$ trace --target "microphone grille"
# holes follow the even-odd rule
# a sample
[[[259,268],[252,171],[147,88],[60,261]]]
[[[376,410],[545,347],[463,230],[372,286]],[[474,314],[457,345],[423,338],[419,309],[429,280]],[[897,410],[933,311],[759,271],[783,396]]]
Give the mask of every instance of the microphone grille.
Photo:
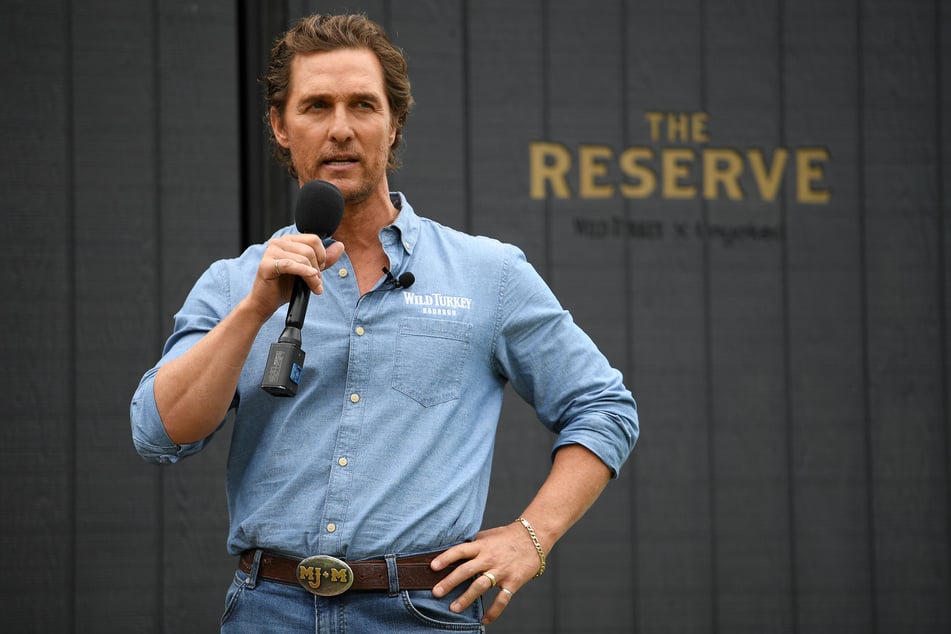
[[[296,205],[295,220],[298,230],[302,233],[314,233],[324,239],[334,233],[339,225],[344,212],[344,199],[339,189],[331,183],[319,179],[305,183],[300,189]]]

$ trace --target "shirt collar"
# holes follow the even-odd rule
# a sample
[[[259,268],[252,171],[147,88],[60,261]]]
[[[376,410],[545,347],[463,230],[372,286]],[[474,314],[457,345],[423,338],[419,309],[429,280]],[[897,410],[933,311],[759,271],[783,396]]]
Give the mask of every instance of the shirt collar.
[[[407,253],[412,256],[414,247],[418,240],[421,224],[420,218],[416,214],[404,195],[400,192],[390,192],[390,198],[392,203],[399,212],[398,216],[390,226],[395,228],[399,237],[400,242]],[[388,230],[385,227],[383,231]]]

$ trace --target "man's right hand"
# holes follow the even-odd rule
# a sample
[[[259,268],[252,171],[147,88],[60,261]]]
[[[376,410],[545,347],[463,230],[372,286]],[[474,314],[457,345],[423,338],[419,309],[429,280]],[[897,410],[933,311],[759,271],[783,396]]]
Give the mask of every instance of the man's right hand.
[[[268,319],[275,311],[290,300],[295,276],[300,277],[316,295],[323,292],[321,272],[338,261],[344,251],[343,243],[335,242],[325,249],[319,237],[314,234],[288,234],[269,241],[258,267],[253,287],[247,299],[264,320]]]

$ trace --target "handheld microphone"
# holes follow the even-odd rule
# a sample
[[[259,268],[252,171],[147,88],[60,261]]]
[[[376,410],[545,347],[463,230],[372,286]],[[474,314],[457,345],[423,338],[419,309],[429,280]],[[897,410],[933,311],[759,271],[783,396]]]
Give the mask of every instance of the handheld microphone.
[[[292,397],[296,395],[304,362],[305,354],[301,347],[301,332],[311,292],[303,279],[298,276],[295,280],[285,322],[285,328],[277,342],[271,345],[260,388],[275,396]],[[300,233],[316,233],[322,240],[335,232],[344,213],[344,199],[338,188],[327,181],[313,180],[300,187],[295,213],[295,222]]]
[[[391,285],[395,288],[408,288],[413,285],[415,281],[415,277],[413,273],[409,271],[402,273],[397,279],[387,267],[383,267],[383,271],[387,279],[387,283]]]

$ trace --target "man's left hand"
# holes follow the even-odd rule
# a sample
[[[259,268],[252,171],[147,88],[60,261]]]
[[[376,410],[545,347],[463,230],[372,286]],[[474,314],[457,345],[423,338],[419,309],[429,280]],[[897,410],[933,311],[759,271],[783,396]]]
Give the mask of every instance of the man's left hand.
[[[508,525],[479,532],[474,541],[457,545],[447,550],[434,559],[431,564],[432,570],[440,571],[453,562],[463,561],[458,567],[433,588],[434,597],[441,598],[460,584],[471,580],[469,587],[450,607],[453,612],[460,613],[492,587],[497,586],[500,590],[484,616],[483,623],[487,624],[497,619],[505,609],[519,588],[536,575],[540,566],[539,556],[525,528],[518,521]]]

